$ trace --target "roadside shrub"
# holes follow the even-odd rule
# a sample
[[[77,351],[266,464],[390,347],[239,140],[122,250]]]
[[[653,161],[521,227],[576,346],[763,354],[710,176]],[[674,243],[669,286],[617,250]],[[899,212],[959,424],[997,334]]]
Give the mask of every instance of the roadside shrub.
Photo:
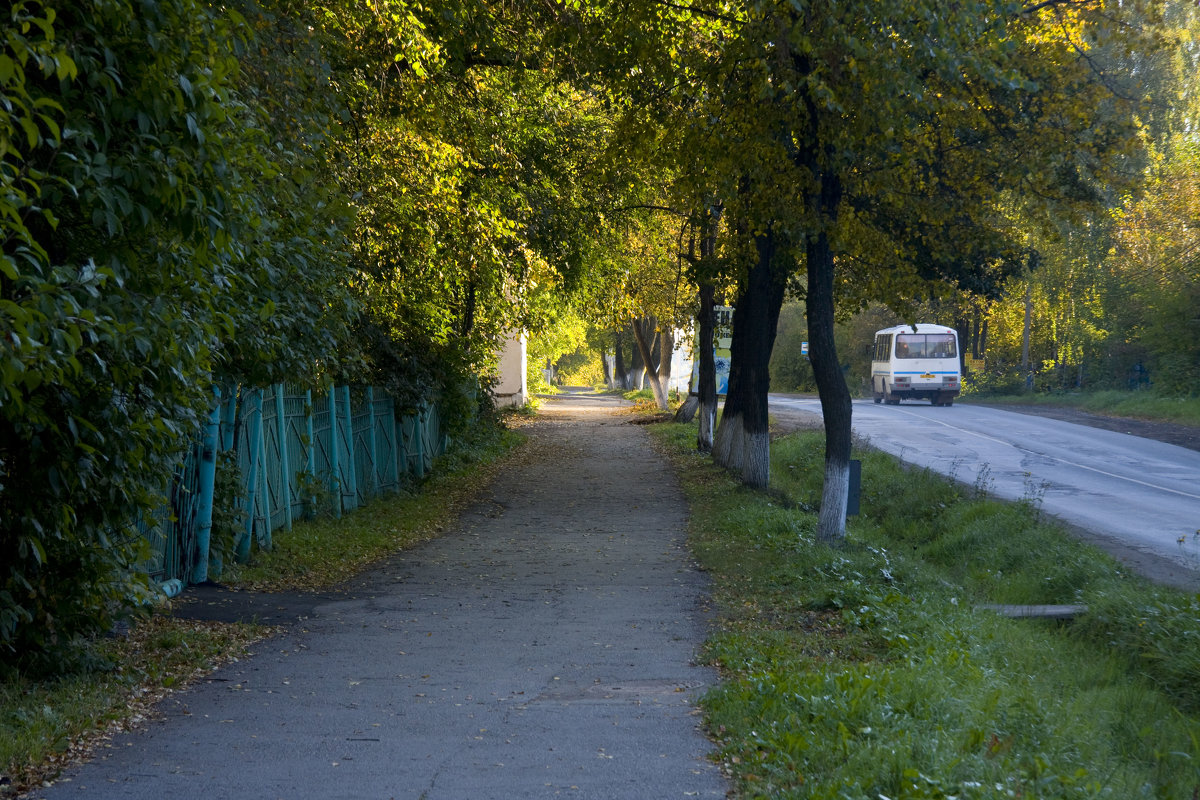
[[[0,669],[72,668],[74,647],[145,601],[150,587],[139,566],[145,557],[135,523],[163,505],[165,488],[213,402],[211,386],[222,374],[248,372],[265,383],[320,361],[325,369],[337,368],[349,310],[346,259],[337,253],[346,207],[329,202],[328,189],[312,179],[325,119],[299,101],[276,123],[240,60],[267,50],[248,45],[254,29],[240,12],[193,0],[88,0],[53,4],[24,0],[6,5],[6,36],[0,43],[0,143],[0,240],[0,458]],[[273,123],[286,137],[266,133]]]

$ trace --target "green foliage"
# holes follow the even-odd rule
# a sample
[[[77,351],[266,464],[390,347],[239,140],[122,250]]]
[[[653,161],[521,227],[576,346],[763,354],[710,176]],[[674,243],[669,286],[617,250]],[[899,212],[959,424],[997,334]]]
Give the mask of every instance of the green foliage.
[[[570,386],[605,387],[605,376],[601,352],[584,346],[571,353],[566,354],[558,360],[558,369],[562,384]]]
[[[0,230],[6,245],[0,264],[0,387],[0,505],[0,658],[29,669],[70,665],[66,654],[84,634],[108,627],[113,617],[141,604],[148,593],[135,521],[161,503],[169,478],[209,409],[214,378],[239,374],[253,379],[336,359],[334,344],[348,308],[343,260],[329,257],[339,241],[340,213],[311,179],[323,130],[319,114],[271,121],[261,95],[290,82],[254,73],[249,54],[260,54],[255,28],[233,7],[218,11],[193,0],[149,4],[120,0],[80,0],[51,7],[19,1],[7,13],[0,75],[5,95],[14,99],[0,114]]]
[[[339,499],[333,488],[333,483],[328,475],[318,476],[306,470],[297,474],[297,493],[301,500],[303,506],[302,519],[310,520],[334,515],[335,504]]]
[[[874,341],[874,331],[901,323],[901,318],[891,311],[881,306],[873,306],[864,311],[836,322],[834,332],[837,351],[849,389],[860,396],[870,396],[870,344]],[[771,379],[771,390],[779,392],[816,392],[816,386],[809,358],[801,353],[801,343],[808,340],[809,335],[802,304],[786,302],[781,310],[779,325],[770,363]],[[917,313],[920,321],[936,321],[936,315],[932,313]]]
[[[1027,373],[1032,373],[1033,389],[1044,392],[1146,389],[1183,398],[1196,394],[1197,322],[1194,310],[1197,299],[1197,236],[1192,221],[1200,204],[1197,188],[1197,149],[1190,131],[1200,110],[1194,89],[1198,56],[1192,43],[1200,29],[1200,15],[1193,4],[1166,3],[1131,20],[1131,25],[1156,39],[1152,46],[1123,50],[1112,43],[1089,52],[1089,60],[1117,90],[1152,101],[1139,108],[1139,130],[1125,141],[1139,143],[1140,152],[1129,156],[1124,171],[1140,180],[1120,192],[1101,191],[1102,207],[1091,212],[1057,216],[1041,227],[1019,217],[1016,221],[1037,254],[1034,268],[1006,286],[1003,298],[982,308],[986,326],[986,371],[974,381],[990,390],[1023,391]],[[1029,352],[1029,370],[1022,367],[1024,348]],[[1096,112],[1108,114],[1112,107],[1104,105]]]
[[[428,8],[394,0],[371,7],[344,0],[319,16],[319,30],[344,104],[338,179],[359,208],[352,253],[359,271],[353,284],[363,309],[355,334],[368,354],[366,381],[385,386],[407,407],[431,398],[431,387],[453,386],[469,376],[494,374],[496,348],[508,331],[523,329],[536,336],[559,307],[560,274],[578,270],[596,215],[580,197],[577,169],[602,129],[594,100],[539,66],[547,57],[542,40],[544,23],[536,6],[457,3]]]
[[[541,332],[530,337],[527,345],[526,368],[529,391],[534,394],[551,392],[555,389],[547,382],[545,374],[546,369],[557,364],[563,357],[586,347],[588,325],[576,312],[568,308],[548,319],[546,328]]]
[[[244,491],[245,484],[235,451],[217,453],[210,538],[210,555],[209,574],[219,577],[225,565],[234,562],[236,540],[244,533],[246,518],[244,507],[245,500]]]
[[[0,322],[6,343],[2,368],[6,400],[0,407],[0,489],[5,507],[0,604],[0,646],[8,656],[55,659],[82,631],[106,625],[112,614],[147,591],[137,572],[136,534],[128,527],[161,491],[181,444],[180,433],[193,430],[209,391],[188,381],[211,369],[211,344],[223,324],[200,293],[199,275],[221,267],[207,240],[208,225],[218,223],[218,186],[203,182],[224,160],[214,129],[226,120],[224,76],[231,64],[199,45],[218,23],[199,8],[185,3],[135,9],[121,2],[99,2],[45,16],[39,46],[59,48],[56,63],[30,60],[30,48],[10,50],[20,78],[35,107],[62,110],[54,124],[24,128],[19,138],[12,117],[1,134],[6,181],[24,184],[25,207],[8,214],[5,231],[21,242],[16,259],[6,256]],[[185,23],[196,38],[161,36]]]

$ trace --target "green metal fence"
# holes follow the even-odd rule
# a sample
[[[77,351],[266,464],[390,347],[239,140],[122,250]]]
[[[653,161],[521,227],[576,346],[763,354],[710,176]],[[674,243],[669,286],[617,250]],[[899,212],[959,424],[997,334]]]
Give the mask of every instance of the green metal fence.
[[[383,390],[372,387],[359,389],[343,386],[316,393],[278,384],[266,388],[236,387],[222,393],[207,430],[172,477],[167,506],[142,528],[153,550],[147,568],[152,578],[175,588],[208,580],[216,458],[223,453],[236,463],[240,484],[235,502],[244,522],[234,539],[234,558],[244,563],[255,548],[271,549],[276,530],[290,531],[294,521],[327,509],[338,516],[386,493],[399,491],[408,480],[426,475],[436,457],[445,452],[447,442],[436,405],[425,405],[413,414],[398,414],[394,400]]]

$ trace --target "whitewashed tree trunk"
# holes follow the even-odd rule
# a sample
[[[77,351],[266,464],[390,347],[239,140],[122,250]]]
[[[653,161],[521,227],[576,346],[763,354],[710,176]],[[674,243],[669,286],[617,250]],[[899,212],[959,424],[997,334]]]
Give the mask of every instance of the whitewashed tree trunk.
[[[650,385],[657,406],[662,410],[667,410],[669,406],[667,393],[666,382],[652,371],[647,370],[645,374],[646,378]]]
[[[809,326],[810,358],[821,402],[826,436],[824,483],[817,530],[817,540],[833,544],[841,543],[845,539],[849,486],[850,457],[852,446],[852,403],[837,354],[835,335],[835,267],[832,247],[826,230],[821,230],[810,236],[805,241],[807,275],[806,314]],[[808,167],[816,179],[809,203],[829,220],[836,221],[842,193],[841,182],[835,173],[821,171],[822,154],[812,146],[803,151],[800,161]]]
[[[741,438],[741,432],[740,417],[731,414],[727,411],[716,430],[712,450],[712,456],[715,463],[723,467],[731,468],[730,456],[733,440]]]
[[[717,447],[721,448],[724,455],[723,466],[734,472],[740,473],[743,468],[746,446],[745,420],[741,415],[723,417],[717,432],[717,441],[714,445],[714,455]]]
[[[765,487],[769,485],[770,467],[769,432],[764,431],[755,433],[745,432],[742,438],[744,443],[743,450],[742,479],[744,484],[754,487]]]
[[[674,345],[674,334],[669,328],[663,327],[658,336],[659,350],[657,376],[659,387],[655,391],[657,401],[661,410],[665,411],[669,409],[669,393]],[[661,398],[658,396],[661,390]]]
[[[698,426],[697,444],[699,452],[712,452],[714,447],[714,433],[716,426],[717,407],[715,402],[711,403],[701,403],[698,412],[699,419]]]
[[[817,530],[819,541],[831,544],[844,542],[849,493],[849,476],[850,470],[848,462],[827,460],[825,464],[824,482],[820,507]]]
[[[638,352],[645,367],[641,373],[649,383],[655,398],[656,403],[661,410],[667,410],[669,406],[667,393],[670,373],[670,355],[673,348],[673,339],[669,331],[657,331],[655,317],[644,317],[633,321],[632,326]],[[658,363],[655,365],[655,350],[659,351]]]

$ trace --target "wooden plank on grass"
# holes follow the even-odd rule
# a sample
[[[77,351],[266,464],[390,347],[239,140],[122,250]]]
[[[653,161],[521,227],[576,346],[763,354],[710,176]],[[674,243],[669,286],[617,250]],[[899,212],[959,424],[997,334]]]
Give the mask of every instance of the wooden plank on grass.
[[[997,612],[1004,616],[1012,618],[1035,618],[1067,620],[1086,612],[1086,606],[1082,605],[1018,605],[986,604],[978,607]]]

